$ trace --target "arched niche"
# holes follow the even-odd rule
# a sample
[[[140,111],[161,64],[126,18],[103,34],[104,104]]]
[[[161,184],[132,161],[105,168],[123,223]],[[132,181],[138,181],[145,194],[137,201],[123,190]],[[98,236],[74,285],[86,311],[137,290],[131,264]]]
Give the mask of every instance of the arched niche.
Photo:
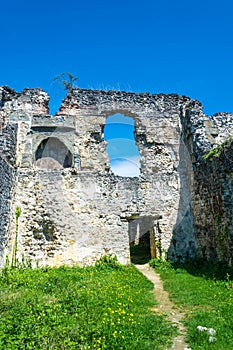
[[[39,145],[36,151],[35,156],[35,162],[36,166],[42,169],[51,169],[68,168],[72,167],[73,163],[73,157],[71,153],[65,144],[57,138],[53,137],[49,137],[49,138],[44,139]]]
[[[113,114],[109,114],[107,117],[106,122],[104,129],[104,139],[108,141],[107,152],[109,156],[110,160],[110,167],[114,174],[125,177],[138,177],[140,174],[140,156],[138,148],[136,144],[135,137],[135,122],[133,118],[121,113],[117,113]]]

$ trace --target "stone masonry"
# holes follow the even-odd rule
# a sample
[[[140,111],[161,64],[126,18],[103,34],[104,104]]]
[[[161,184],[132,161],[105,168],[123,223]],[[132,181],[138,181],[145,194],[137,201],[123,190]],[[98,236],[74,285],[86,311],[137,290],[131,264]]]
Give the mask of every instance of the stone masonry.
[[[233,115],[225,113],[219,113],[211,117],[204,115],[201,103],[184,96],[142,93],[73,89],[68,93],[56,115],[49,115],[49,95],[40,89],[25,89],[21,94],[3,85],[0,89],[0,266],[4,265],[6,256],[12,261],[14,248],[18,260],[31,260],[33,264],[57,266],[63,264],[92,264],[104,254],[115,254],[120,262],[125,264],[130,262],[129,243],[137,242],[138,238],[149,232],[152,257],[160,255],[176,260],[199,256],[232,262],[232,203],[233,189],[232,148],[230,142],[220,155],[204,159],[203,156],[232,137],[233,127]],[[110,161],[106,150],[107,142],[104,138],[104,129],[108,116],[118,113],[134,118],[135,126],[135,141],[140,153],[140,176],[132,178],[115,176],[110,168]],[[22,211],[16,228],[16,213],[18,207]]]

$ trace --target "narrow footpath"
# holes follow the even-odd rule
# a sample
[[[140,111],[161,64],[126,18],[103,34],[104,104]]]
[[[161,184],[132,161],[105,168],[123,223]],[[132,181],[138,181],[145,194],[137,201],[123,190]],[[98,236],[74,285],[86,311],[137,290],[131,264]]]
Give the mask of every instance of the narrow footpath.
[[[183,349],[188,348],[188,344],[185,342],[185,338],[186,330],[184,326],[181,321],[184,317],[184,314],[177,309],[174,305],[169,298],[168,292],[163,289],[163,284],[160,278],[159,274],[156,273],[154,269],[150,267],[148,263],[143,265],[135,265],[138,270],[154,284],[154,290],[153,290],[156,300],[159,303],[153,308],[153,312],[161,314],[166,313],[169,320],[173,325],[177,327],[179,333],[178,336],[173,339],[173,344],[170,350],[185,350]],[[167,348],[163,350],[169,350]]]

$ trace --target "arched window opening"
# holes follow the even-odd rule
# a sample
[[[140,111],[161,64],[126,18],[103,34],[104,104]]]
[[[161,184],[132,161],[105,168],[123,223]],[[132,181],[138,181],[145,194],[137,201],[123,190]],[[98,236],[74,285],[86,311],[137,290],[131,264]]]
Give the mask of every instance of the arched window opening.
[[[53,137],[51,137],[42,141],[38,147],[35,155],[36,165],[41,168],[43,169],[47,169],[66,168],[72,167],[72,155],[71,153],[65,145],[65,144],[58,139]]]
[[[134,119],[130,117],[125,116],[121,114],[115,114],[108,117],[106,123],[104,130],[104,139],[108,141],[107,152],[109,156],[110,160],[110,167],[114,174],[117,175],[127,177],[136,177],[140,175],[140,155],[135,141],[134,132]]]

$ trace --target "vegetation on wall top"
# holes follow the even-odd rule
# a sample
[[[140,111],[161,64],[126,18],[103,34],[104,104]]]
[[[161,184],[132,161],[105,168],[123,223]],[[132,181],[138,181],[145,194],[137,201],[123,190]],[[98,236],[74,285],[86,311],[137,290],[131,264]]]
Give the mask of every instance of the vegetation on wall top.
[[[207,160],[213,157],[220,157],[221,154],[233,144],[233,138],[230,137],[221,144],[217,146],[212,148],[207,154],[203,155],[203,159]]]

